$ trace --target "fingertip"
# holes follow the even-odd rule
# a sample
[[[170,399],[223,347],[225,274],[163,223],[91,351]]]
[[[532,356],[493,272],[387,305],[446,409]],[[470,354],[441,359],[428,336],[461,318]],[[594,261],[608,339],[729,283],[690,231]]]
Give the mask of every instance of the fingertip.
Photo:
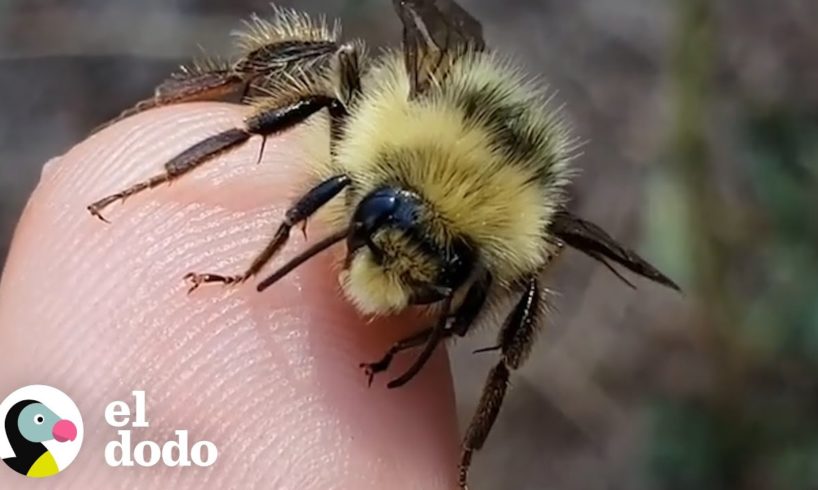
[[[72,393],[79,405],[100,414],[107,402],[125,397],[132,389],[146,389],[161,428],[189,422],[200,438],[217,441],[222,458],[208,475],[183,477],[181,487],[227,482],[247,488],[266,486],[271,474],[292,488],[453,488],[457,432],[450,375],[443,348],[416,379],[399,390],[386,390],[385,383],[404,369],[413,356],[405,355],[369,389],[358,363],[378,358],[391,343],[418,326],[418,318],[383,318],[372,322],[359,316],[341,295],[336,278],[339,251],[331,249],[263,293],[256,293],[253,280],[233,288],[203,287],[188,295],[183,276],[190,272],[234,273],[243,269],[267,242],[287,205],[298,192],[315,151],[303,142],[315,142],[306,128],[289,131],[267,140],[261,165],[256,164],[260,142],[256,138],[220,156],[176,182],[147,191],[102,212],[109,225],[88,214],[87,204],[161,171],[163,163],[203,138],[240,125],[247,109],[224,104],[198,103],[164,108],[133,116],[94,135],[48,165],[21,219],[0,289],[0,355],[13,351],[3,385],[28,380],[53,383]],[[72,472],[79,478],[104,478],[124,487],[140,477],[112,473],[93,458],[84,458]],[[110,427],[91,428],[84,451],[99,454],[111,434]],[[323,233],[317,225],[309,241],[296,234],[268,272]],[[250,465],[259,470],[249,476],[239,472]],[[161,484],[163,473],[158,470],[153,478]],[[165,434],[149,433],[144,436],[160,438]]]

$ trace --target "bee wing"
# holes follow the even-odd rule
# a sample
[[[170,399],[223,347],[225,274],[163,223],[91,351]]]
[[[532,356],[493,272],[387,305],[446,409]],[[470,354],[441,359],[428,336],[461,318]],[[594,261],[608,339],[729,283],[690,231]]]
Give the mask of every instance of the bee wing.
[[[414,97],[426,91],[433,83],[444,79],[451,63],[468,50],[480,51],[485,48],[481,24],[453,0],[392,0],[403,25],[403,46],[406,69],[411,81],[410,97]]]
[[[680,291],[679,286],[653,266],[634,252],[617,243],[610,235],[597,225],[575,216],[564,210],[560,210],[555,213],[549,228],[550,232],[566,244],[580,251],[601,262],[626,283],[633,286],[610,265],[606,260],[611,260],[637,274],[670,288]]]

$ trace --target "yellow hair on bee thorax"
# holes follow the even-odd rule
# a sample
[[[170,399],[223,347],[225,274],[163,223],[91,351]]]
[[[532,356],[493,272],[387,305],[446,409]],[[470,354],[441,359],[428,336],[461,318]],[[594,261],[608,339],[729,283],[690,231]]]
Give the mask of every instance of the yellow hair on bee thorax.
[[[273,13],[269,20],[261,17],[254,13],[249,20],[243,21],[244,29],[232,31],[238,48],[247,52],[258,49],[270,44],[288,41],[318,41],[335,42],[340,36],[340,24],[337,20],[330,26],[323,16],[313,18],[306,14],[295,10],[272,5]]]
[[[443,81],[428,94],[414,100],[408,99],[409,83],[400,53],[387,54],[365,80],[365,95],[352,113],[338,147],[337,158],[323,173],[346,172],[353,177],[359,198],[379,186],[398,185],[415,191],[427,201],[434,214],[425,224],[437,243],[447,243],[451,235],[465,237],[477,250],[480,261],[501,281],[514,279],[538,269],[553,251],[543,235],[553,211],[563,200],[562,188],[567,182],[567,163],[573,146],[557,116],[547,109],[545,99],[492,55],[474,54],[462,58]],[[350,203],[337,200],[329,214],[340,224],[351,215]],[[493,116],[513,109],[511,121],[497,121]],[[479,110],[470,111],[470,97],[478,101]],[[361,285],[375,283],[371,270]]]

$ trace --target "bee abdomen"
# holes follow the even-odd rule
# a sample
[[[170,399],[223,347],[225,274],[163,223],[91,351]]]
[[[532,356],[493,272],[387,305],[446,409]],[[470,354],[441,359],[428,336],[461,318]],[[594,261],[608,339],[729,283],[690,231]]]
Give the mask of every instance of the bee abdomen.
[[[462,60],[442,87],[450,104],[461,113],[465,124],[480,128],[485,132],[489,145],[506,159],[508,164],[528,167],[544,184],[550,184],[557,177],[553,174],[570,158],[573,148],[573,142],[558,110],[549,107],[548,100],[541,89],[531,82],[524,80],[514,66],[493,54],[479,53]]]
[[[534,135],[527,131],[527,125],[522,122],[526,115],[526,108],[521,104],[498,100],[496,94],[489,89],[463,94],[458,102],[468,123],[485,125],[492,139],[493,145],[508,155],[510,159],[521,161],[527,160],[533,157],[537,149],[538,145]]]

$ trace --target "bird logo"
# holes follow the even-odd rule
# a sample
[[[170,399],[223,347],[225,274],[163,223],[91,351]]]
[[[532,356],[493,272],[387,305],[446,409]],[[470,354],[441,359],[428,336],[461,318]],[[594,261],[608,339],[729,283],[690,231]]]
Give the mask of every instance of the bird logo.
[[[3,433],[5,441],[0,438],[0,456],[6,465],[20,474],[33,478],[44,478],[58,474],[72,462],[78,453],[82,440],[82,420],[76,405],[68,396],[55,388],[42,385],[31,385],[15,391],[0,404],[0,415],[3,419]]]

